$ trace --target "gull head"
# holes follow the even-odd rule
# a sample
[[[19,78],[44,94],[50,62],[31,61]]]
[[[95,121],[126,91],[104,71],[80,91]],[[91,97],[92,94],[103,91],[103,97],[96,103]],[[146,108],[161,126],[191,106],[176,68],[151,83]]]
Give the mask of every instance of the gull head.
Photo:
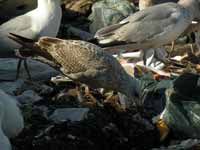
[[[55,50],[59,48],[58,44],[59,45],[64,41],[62,40],[57,38],[47,37],[41,37],[37,43],[35,44],[38,45],[43,52],[46,52],[52,54]]]
[[[49,51],[50,50],[51,51],[55,49],[51,49],[54,47],[58,44],[63,42],[63,40],[57,38],[47,37],[41,37],[37,43],[37,45],[44,49],[45,51]]]
[[[42,56],[48,59],[49,60],[53,61],[58,65],[59,65],[58,61],[55,59],[54,59],[56,56],[56,50],[62,48],[62,46],[63,40],[57,38],[47,37],[41,37],[37,43],[36,41],[35,48],[36,46],[35,50]],[[38,47],[39,49],[39,50],[37,49]]]
[[[200,19],[200,0],[179,0],[178,3],[180,5],[187,9],[190,13],[190,15],[193,17],[191,18],[199,21]]]

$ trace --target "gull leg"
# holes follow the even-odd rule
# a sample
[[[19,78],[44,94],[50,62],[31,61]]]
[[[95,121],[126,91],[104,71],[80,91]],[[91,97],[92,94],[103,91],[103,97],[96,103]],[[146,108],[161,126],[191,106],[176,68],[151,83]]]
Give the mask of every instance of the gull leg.
[[[167,55],[167,51],[166,53],[165,49],[160,48],[156,48],[154,49],[150,49],[144,50],[143,59],[145,67],[146,66],[152,67],[156,69],[162,69],[164,67],[164,63],[168,61],[166,59]]]
[[[155,54],[154,49],[145,49],[144,51],[143,49],[142,56],[143,62],[145,66],[149,66],[152,62],[153,56],[154,58],[154,52]]]
[[[15,79],[9,80],[4,79],[0,79],[0,81],[13,81],[18,79],[19,77],[21,65],[22,61],[26,61],[24,59],[20,58],[19,59],[19,60],[17,64],[17,70]],[[27,63],[25,68],[25,64],[24,63],[25,70],[27,67]],[[28,77],[30,75],[29,71],[28,73],[27,71]]]
[[[15,53],[18,58],[19,56],[19,61],[17,66],[17,70],[16,79],[16,81],[19,77],[20,70],[22,61],[24,61],[24,67],[29,79],[31,80],[31,76],[30,72],[28,68],[27,61],[26,57],[23,57],[20,53],[18,49],[14,51],[16,52]]]
[[[122,59],[123,59],[123,55],[122,55],[124,51],[125,50],[120,50],[117,54],[117,58]]]
[[[164,63],[167,61],[167,55],[168,55],[165,49],[163,48],[158,48],[156,49],[155,50],[155,55],[154,55],[156,59]]]
[[[28,76],[28,77],[31,81],[31,76],[30,72],[28,68],[27,59],[22,60],[24,61],[24,67]]]
[[[199,31],[195,32],[194,31],[195,37],[195,43],[197,47],[197,52],[196,52],[198,56],[200,53],[200,35]],[[192,47],[191,45],[191,51],[192,49],[194,54],[194,52],[193,45]]]
[[[155,55],[154,56],[155,60],[154,63],[155,69],[159,69],[158,70],[162,69],[165,65],[166,64],[168,63],[168,59],[167,58],[168,54],[164,48],[156,48],[155,51]]]
[[[174,51],[175,41],[172,41],[171,46],[171,47],[168,57],[169,59],[171,57],[171,53]]]
[[[17,67],[16,80],[19,78],[20,69],[21,67],[22,59],[20,57],[17,65]]]

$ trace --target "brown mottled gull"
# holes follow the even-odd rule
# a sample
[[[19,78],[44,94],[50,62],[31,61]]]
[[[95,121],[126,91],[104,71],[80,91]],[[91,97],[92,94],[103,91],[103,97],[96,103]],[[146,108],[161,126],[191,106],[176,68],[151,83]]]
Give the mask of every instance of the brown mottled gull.
[[[181,0],[177,3],[166,3],[158,5],[153,6],[137,12],[131,15],[117,24],[105,27],[101,29],[97,32],[95,36],[98,40],[100,44],[107,45],[114,45],[105,49],[114,51],[112,50],[122,49],[130,51],[137,49],[144,49],[144,51],[150,48],[158,48],[164,45],[169,43],[177,38],[180,34],[184,32],[185,30],[191,23],[195,18],[200,19],[200,5],[199,7],[200,1],[198,0]]]
[[[73,40],[63,40],[56,38],[44,37],[40,38],[38,42],[34,43],[30,42],[30,40],[27,41],[21,37],[14,35],[15,37],[12,36],[10,37],[24,46],[34,50],[30,52],[32,56],[34,53],[54,62],[61,72],[72,80],[84,83],[92,87],[97,88],[103,88],[117,91],[125,95],[133,100],[134,99],[137,105],[139,105],[137,100],[139,96],[139,81],[128,74],[126,72],[117,60],[111,55],[106,52],[101,48],[91,43],[85,41]],[[21,55],[27,55],[28,51],[21,51]]]

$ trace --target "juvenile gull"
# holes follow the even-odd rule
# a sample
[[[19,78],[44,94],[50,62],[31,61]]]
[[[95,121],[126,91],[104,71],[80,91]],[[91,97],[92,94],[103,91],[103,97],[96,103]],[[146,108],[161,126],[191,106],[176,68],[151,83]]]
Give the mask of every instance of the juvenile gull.
[[[37,40],[39,37],[44,36],[48,36],[55,37],[57,34],[59,29],[62,13],[61,14],[60,0],[37,0],[38,4],[37,8],[25,14],[12,19],[6,22],[0,26],[0,58],[15,58],[17,57],[15,51],[17,49],[23,48],[18,44],[12,40],[8,38],[8,36],[9,32],[10,32],[22,35],[27,38]],[[17,75],[16,77],[18,78],[21,61],[22,60],[21,58],[18,64]],[[27,66],[25,61],[25,67],[27,70]]]
[[[106,52],[101,48],[95,45],[88,42],[75,40],[63,40],[56,38],[44,37],[40,38],[38,42],[34,43],[28,42],[24,42],[27,40],[15,35],[11,37],[9,37],[20,43],[25,47],[32,49],[31,54],[34,53],[54,62],[54,67],[57,66],[61,72],[72,80],[84,83],[94,88],[103,88],[111,90],[114,90],[123,94],[130,98],[130,99],[138,105],[139,91],[139,81],[128,74],[126,72],[117,60],[111,55]],[[21,51],[22,56],[26,53],[27,56],[28,51]],[[126,102],[130,104],[132,102]]]
[[[195,18],[200,19],[200,13],[199,0],[181,0],[177,3],[166,3],[153,6],[137,12],[131,15],[117,24],[112,25],[101,29],[97,32],[95,36],[99,41],[99,43],[105,45],[110,44],[110,45],[114,44],[118,44],[118,45],[105,48],[108,50],[124,49],[130,51],[137,49],[144,49],[144,55],[149,48],[158,48],[175,40],[179,35],[185,31],[185,30]]]

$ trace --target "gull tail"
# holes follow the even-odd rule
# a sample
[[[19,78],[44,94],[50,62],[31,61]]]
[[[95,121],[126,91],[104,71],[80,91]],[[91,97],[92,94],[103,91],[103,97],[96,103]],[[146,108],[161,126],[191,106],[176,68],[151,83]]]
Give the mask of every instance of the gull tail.
[[[108,52],[112,54],[115,54],[121,52],[123,50],[125,52],[133,52],[137,51],[141,49],[145,49],[149,48],[149,45],[148,44],[134,43],[129,43],[127,44],[123,44],[119,45],[121,44],[118,45],[105,47],[103,49]]]

